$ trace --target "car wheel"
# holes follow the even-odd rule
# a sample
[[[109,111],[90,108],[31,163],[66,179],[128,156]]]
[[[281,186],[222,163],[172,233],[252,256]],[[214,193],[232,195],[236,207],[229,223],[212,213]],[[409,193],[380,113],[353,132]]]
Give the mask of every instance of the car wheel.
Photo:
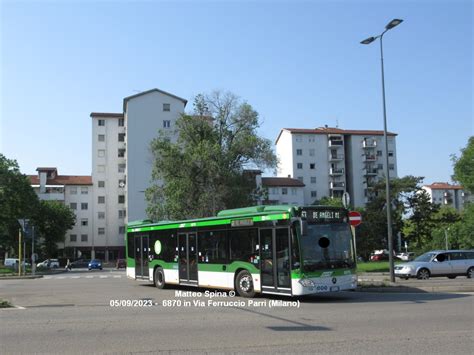
[[[244,270],[240,271],[236,278],[235,285],[238,294],[243,297],[254,297],[255,295],[255,291],[253,285],[253,280],[251,275],[248,271]]]
[[[470,267],[467,272],[467,278],[474,278],[474,267]]]
[[[157,267],[159,268],[156,268],[154,276],[154,283],[156,287],[160,289],[164,289],[166,284],[165,283],[165,278],[164,271],[162,267]]]
[[[456,277],[456,275],[451,275],[447,276],[449,279],[455,279]]]
[[[423,268],[418,271],[417,276],[418,279],[426,280],[430,278],[430,273],[428,269]]]

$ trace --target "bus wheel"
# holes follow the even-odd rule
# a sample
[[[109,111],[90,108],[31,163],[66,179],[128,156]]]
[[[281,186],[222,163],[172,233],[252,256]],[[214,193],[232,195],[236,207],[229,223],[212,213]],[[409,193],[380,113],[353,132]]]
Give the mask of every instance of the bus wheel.
[[[248,271],[244,270],[240,271],[236,278],[235,286],[238,294],[243,297],[254,297],[255,295],[255,291],[253,285],[253,280],[251,275]]]
[[[164,271],[162,267],[159,267],[155,269],[154,279],[154,283],[157,288],[161,289],[165,288],[165,278]]]

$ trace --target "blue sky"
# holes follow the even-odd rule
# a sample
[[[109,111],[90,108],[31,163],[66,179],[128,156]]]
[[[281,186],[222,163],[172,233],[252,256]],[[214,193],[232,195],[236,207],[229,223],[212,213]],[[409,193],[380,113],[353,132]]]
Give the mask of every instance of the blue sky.
[[[190,100],[187,109],[192,110],[192,98],[199,93],[208,93],[216,89],[229,90],[246,100],[260,113],[262,123],[260,134],[274,141],[282,127],[313,128],[326,125],[349,129],[383,129],[379,46],[377,42],[367,46],[359,44],[361,40],[380,33],[392,18],[402,18],[404,22],[384,36],[384,49],[388,128],[397,133],[398,175],[426,176],[425,182],[449,181],[452,173],[450,154],[458,154],[474,131],[473,112],[473,7],[471,1],[421,1],[147,1],[90,1],[72,2],[48,1],[1,1],[1,93],[0,152],[18,161],[22,172],[32,174],[38,166],[57,166],[60,174],[87,175],[91,173],[91,112],[121,112],[124,97],[156,87]]]

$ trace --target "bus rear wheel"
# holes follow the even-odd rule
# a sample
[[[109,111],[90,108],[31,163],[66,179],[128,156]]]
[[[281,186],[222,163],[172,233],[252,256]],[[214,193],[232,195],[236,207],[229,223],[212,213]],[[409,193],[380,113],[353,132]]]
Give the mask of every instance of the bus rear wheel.
[[[155,269],[154,278],[154,283],[156,287],[160,289],[164,289],[165,287],[165,278],[164,271],[162,267],[159,267]]]
[[[255,292],[253,284],[253,280],[251,275],[248,271],[244,270],[243,270],[238,273],[238,274],[236,278],[235,287],[237,291],[238,294],[243,297],[249,297],[247,298],[253,297],[255,296]]]

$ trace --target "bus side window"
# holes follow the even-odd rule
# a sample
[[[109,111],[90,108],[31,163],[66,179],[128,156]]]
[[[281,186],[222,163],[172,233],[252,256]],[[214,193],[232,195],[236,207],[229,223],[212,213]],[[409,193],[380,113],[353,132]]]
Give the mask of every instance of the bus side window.
[[[291,230],[291,241],[292,261],[292,269],[296,269],[300,268],[300,260],[299,245],[297,235],[297,230],[298,224],[293,224]]]

